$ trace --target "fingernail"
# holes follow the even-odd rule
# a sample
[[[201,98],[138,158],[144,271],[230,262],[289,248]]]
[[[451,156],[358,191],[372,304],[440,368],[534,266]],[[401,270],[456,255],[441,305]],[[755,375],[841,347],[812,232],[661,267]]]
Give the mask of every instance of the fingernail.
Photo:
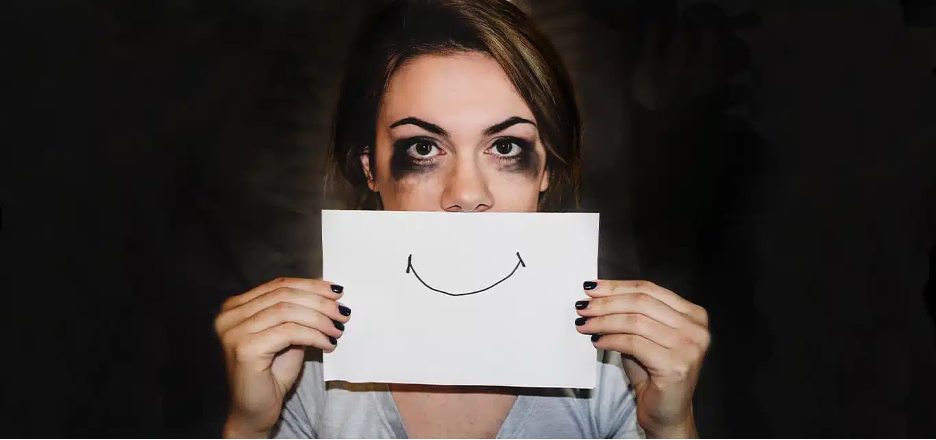
[[[588,318],[584,317],[580,317],[576,319],[575,320],[575,325],[577,326],[581,326],[585,324]]]
[[[332,284],[331,286],[331,290],[335,293],[337,294],[341,294],[343,291],[343,286],[336,284]]]
[[[595,334],[591,336],[591,340],[593,343],[598,341],[601,337],[603,335],[597,334]]]
[[[342,305],[338,305],[339,313],[344,316],[350,316],[351,312],[351,309],[346,306]]]
[[[329,337],[329,342],[333,345],[337,345],[337,339],[333,337]]]
[[[585,281],[583,284],[584,291],[585,290],[591,290],[597,287],[597,283],[593,281]]]
[[[333,321],[334,326],[339,330],[344,331],[345,327],[343,323],[337,321]]]
[[[577,301],[575,304],[575,308],[579,310],[586,309],[584,308],[588,307],[589,301],[587,300],[583,300],[581,301]]]

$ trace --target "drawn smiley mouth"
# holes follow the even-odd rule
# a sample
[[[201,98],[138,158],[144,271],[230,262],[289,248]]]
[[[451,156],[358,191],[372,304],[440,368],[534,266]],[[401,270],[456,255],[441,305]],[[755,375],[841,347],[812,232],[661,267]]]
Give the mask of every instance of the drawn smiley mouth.
[[[456,293],[449,292],[433,287],[428,284],[420,277],[416,271],[412,261],[412,253],[408,257],[408,262],[406,272],[408,274],[412,271],[413,275],[427,288],[433,291],[446,295],[456,297],[474,295],[488,290],[500,284],[510,278],[521,266],[526,267],[525,263],[518,252],[516,254],[518,261],[512,271],[503,278],[487,287],[477,290],[468,292]]]

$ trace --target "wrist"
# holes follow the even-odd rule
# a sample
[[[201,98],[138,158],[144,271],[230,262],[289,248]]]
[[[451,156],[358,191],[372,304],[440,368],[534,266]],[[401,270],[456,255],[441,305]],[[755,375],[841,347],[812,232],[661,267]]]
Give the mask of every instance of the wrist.
[[[654,427],[645,427],[644,429],[647,438],[654,439],[694,439],[699,438],[695,425],[694,418],[691,409],[688,417],[680,423],[674,425]]]
[[[266,430],[253,428],[243,423],[238,419],[234,417],[229,417],[225,423],[222,434],[222,438],[229,439],[255,439],[259,438],[266,439],[270,437],[270,430],[266,428]]]

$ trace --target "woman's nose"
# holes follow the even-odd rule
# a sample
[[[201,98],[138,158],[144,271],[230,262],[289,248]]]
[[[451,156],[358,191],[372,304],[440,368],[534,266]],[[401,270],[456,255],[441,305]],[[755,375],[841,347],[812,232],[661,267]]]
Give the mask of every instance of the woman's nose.
[[[453,212],[481,212],[493,209],[494,199],[488,187],[486,180],[475,163],[459,163],[455,169],[449,175],[442,195],[441,206],[443,210]]]

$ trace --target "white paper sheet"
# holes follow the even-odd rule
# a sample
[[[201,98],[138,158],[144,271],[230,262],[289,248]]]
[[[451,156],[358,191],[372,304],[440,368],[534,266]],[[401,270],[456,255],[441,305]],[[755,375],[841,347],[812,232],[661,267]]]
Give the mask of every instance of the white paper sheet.
[[[329,381],[576,388],[595,388],[596,351],[588,336],[576,332],[574,302],[586,297],[581,283],[597,278],[598,213],[463,213],[324,210],[322,224],[324,261],[323,278],[346,287],[341,302],[352,309],[351,319],[334,352],[324,356],[324,379]]]

